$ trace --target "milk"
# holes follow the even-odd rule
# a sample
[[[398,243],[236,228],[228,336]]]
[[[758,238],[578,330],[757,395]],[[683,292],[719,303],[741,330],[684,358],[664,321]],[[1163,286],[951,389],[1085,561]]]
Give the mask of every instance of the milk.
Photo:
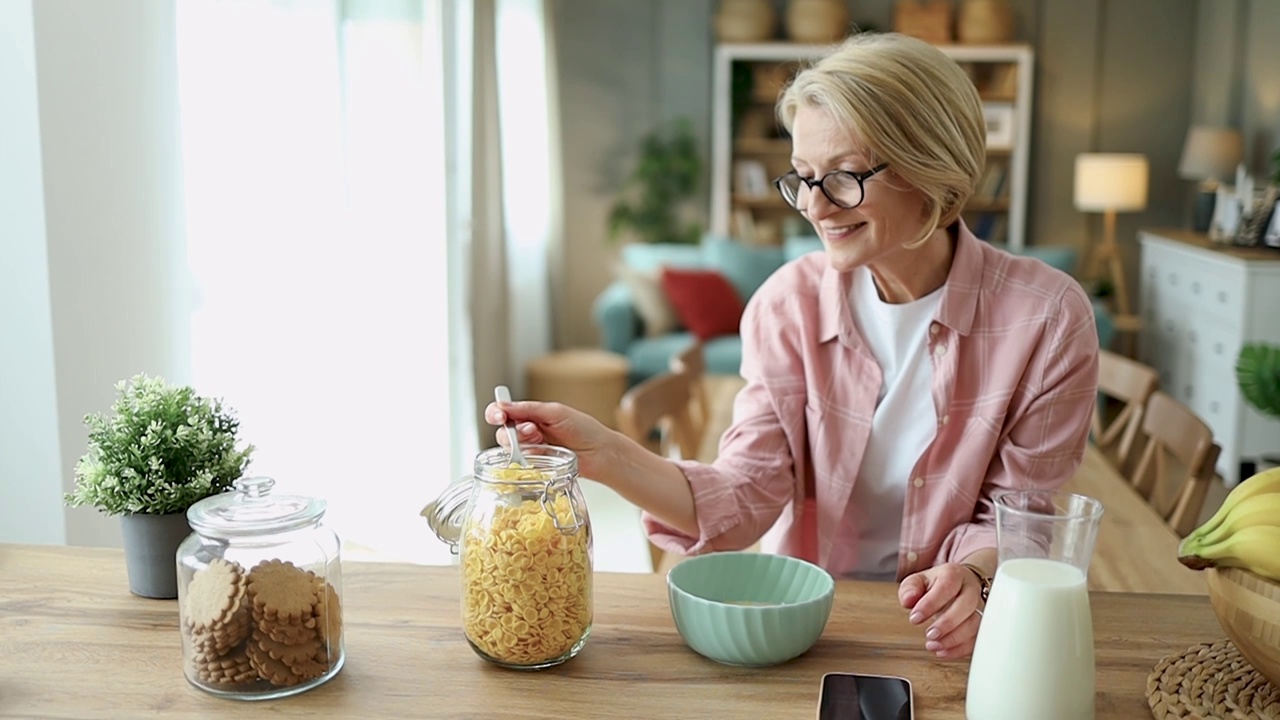
[[[965,715],[970,720],[1086,720],[1094,718],[1095,667],[1092,627],[1085,575],[1079,568],[1057,560],[1018,558],[1000,563],[984,613],[970,667]]]

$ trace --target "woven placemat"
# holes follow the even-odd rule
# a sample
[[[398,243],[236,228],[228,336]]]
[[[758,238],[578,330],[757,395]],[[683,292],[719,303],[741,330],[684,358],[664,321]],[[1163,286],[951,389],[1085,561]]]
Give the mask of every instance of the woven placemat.
[[[1160,660],[1146,681],[1148,701],[1156,720],[1280,720],[1280,689],[1270,684],[1267,679],[1253,669],[1228,639],[1217,642],[1196,645],[1179,654],[1171,655]]]

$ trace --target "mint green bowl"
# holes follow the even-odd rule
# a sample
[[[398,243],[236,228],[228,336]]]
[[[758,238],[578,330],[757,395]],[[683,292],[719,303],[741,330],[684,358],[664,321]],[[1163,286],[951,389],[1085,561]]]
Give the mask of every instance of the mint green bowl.
[[[831,575],[820,567],[796,558],[756,552],[721,552],[687,558],[670,570],[667,580],[672,615],[679,634],[693,650],[712,660],[729,665],[755,667],[775,665],[799,656],[811,648],[823,631],[831,613],[834,596],[834,581]]]

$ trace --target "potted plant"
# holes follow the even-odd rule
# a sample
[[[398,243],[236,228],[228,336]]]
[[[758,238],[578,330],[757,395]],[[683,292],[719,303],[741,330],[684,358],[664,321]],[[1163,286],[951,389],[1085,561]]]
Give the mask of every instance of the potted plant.
[[[70,507],[90,505],[109,515],[121,515],[130,590],[139,596],[158,598],[177,598],[176,553],[179,544],[191,533],[185,511],[199,500],[228,490],[243,475],[254,446],[236,449],[239,421],[216,400],[198,396],[192,388],[171,386],[163,379],[139,375],[116,384],[117,397],[110,416],[90,413],[83,420],[89,429],[88,448],[76,466],[76,489],[64,497]]]
[[[637,162],[624,186],[623,195],[612,207],[609,219],[609,239],[614,240],[626,230],[639,240],[650,243],[676,243],[697,244],[701,238],[701,227],[696,223],[685,223],[680,216],[680,207],[692,201],[702,172],[702,163],[697,151],[696,142],[688,121],[681,118],[670,126],[657,129],[643,138]]]
[[[1246,401],[1263,414],[1280,419],[1280,346],[1263,343],[1247,343],[1241,349],[1237,359],[1236,374],[1239,387]],[[1280,448],[1276,454],[1264,455],[1260,460],[1258,472],[1270,467],[1280,466]]]

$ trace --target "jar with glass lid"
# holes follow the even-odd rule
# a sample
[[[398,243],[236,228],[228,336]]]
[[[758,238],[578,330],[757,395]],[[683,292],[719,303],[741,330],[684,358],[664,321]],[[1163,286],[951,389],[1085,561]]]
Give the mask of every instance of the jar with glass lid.
[[[319,498],[272,494],[274,480],[262,476],[238,479],[233,490],[197,502],[186,512],[193,531],[177,551],[178,597],[184,673],[190,683],[213,694],[238,699],[264,699],[296,694],[323,683],[337,674],[344,663],[340,542],[336,534],[322,523],[327,504]]]
[[[553,445],[522,446],[528,466],[514,466],[506,449],[493,448],[480,453],[474,462],[474,474],[454,483],[422,511],[434,532],[459,555],[463,631],[473,650],[487,661],[512,669],[540,669],[554,666],[573,658],[585,644],[592,626],[592,532],[578,477],[577,456],[571,451]]]

